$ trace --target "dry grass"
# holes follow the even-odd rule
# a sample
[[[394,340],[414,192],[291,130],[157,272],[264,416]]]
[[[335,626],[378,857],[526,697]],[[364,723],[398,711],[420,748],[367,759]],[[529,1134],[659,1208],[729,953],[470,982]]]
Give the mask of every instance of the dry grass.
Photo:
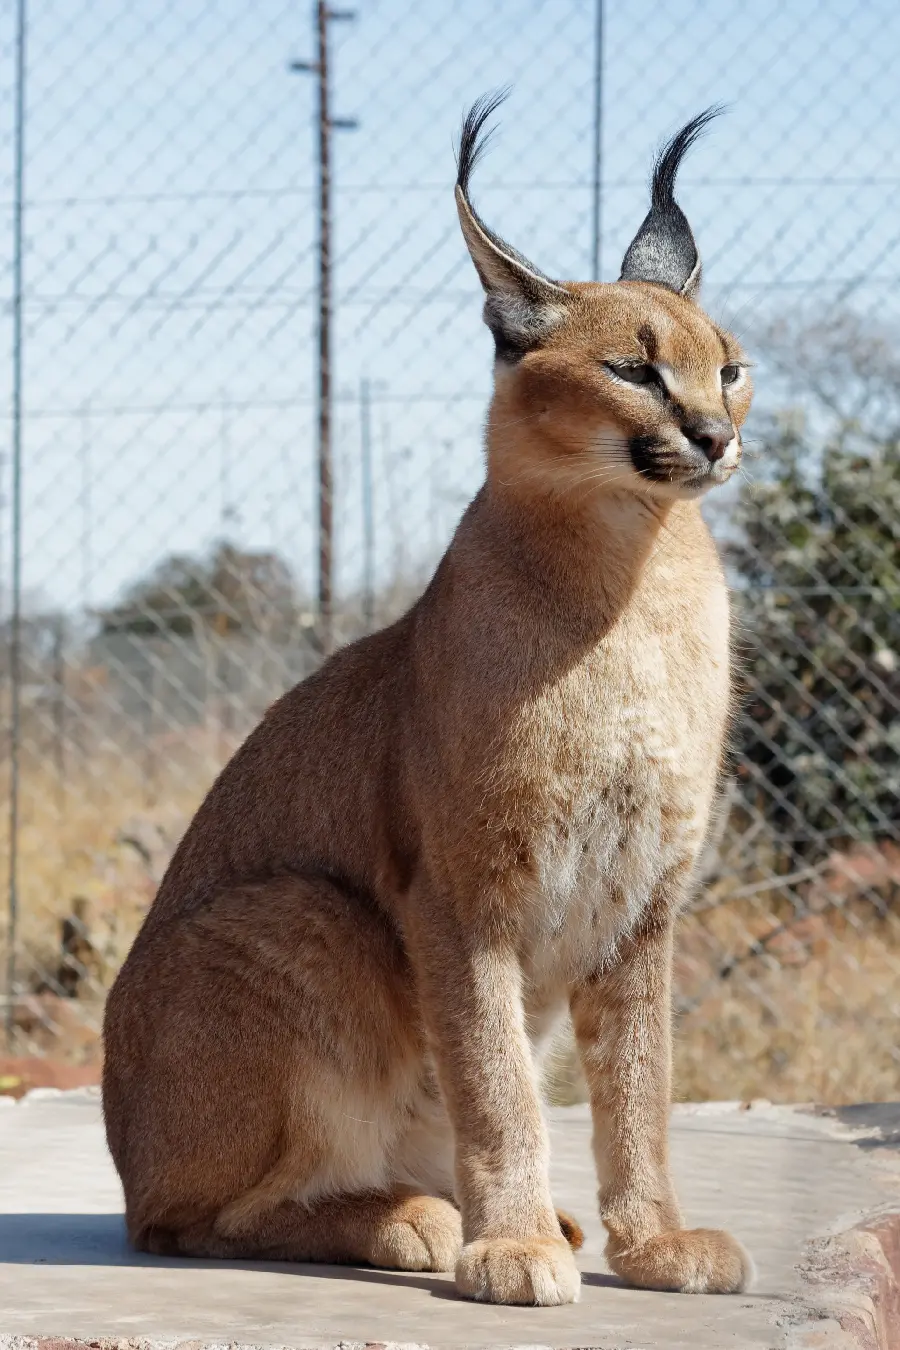
[[[790,925],[754,949],[780,925],[771,911],[746,901],[688,915],[682,922],[677,960],[676,1093],[681,1099],[750,1098],[836,1102],[896,1098],[900,1093],[900,1053],[897,1030],[900,1007],[900,926],[896,910],[881,918],[844,909]],[[82,1064],[99,1061],[98,1032],[103,997],[150,902],[168,854],[231,747],[214,729],[155,744],[152,775],[142,760],[102,746],[68,763],[66,791],[45,761],[23,765],[20,853],[19,979],[31,993],[17,1003],[17,1053],[39,1053]],[[554,1100],[571,1100],[584,1094],[570,1042],[563,1041],[551,1060],[547,1089]],[[77,998],[59,998],[67,967],[77,971]],[[67,957],[61,949],[61,925],[77,915]],[[0,943],[5,948],[5,913],[0,920]],[[7,865],[5,846],[0,852],[0,869]]]
[[[61,1055],[71,1060],[95,1054],[103,996],[128,951],[172,849],[231,748],[216,731],[169,739],[160,739],[154,747],[154,772],[140,756],[126,757],[114,747],[96,746],[89,755],[71,753],[63,787],[58,773],[44,760],[24,759],[21,772],[16,960],[17,986],[37,996],[20,999],[16,1014],[19,1033],[14,1050]],[[6,954],[9,915],[5,908],[0,918],[0,949]],[[77,999],[59,999],[67,978],[77,981]],[[8,866],[8,839],[0,843],[0,868],[5,877]],[[69,923],[68,953],[63,950],[63,924]]]
[[[900,1095],[900,926],[896,912],[881,919],[864,910],[810,916],[783,929],[771,913],[736,905],[685,918],[679,946],[678,995],[683,1009],[676,1023],[675,1079],[677,1096],[692,1100],[766,1097],[778,1101],[816,1101],[830,1103],[895,1099]],[[751,946],[773,930],[778,936],[755,955]]]
[[[676,1006],[673,1089],[677,1100],[735,1100],[812,1101],[831,1104],[897,1099],[900,1093],[900,936],[896,914],[877,922],[842,913],[790,925],[768,949],[754,955],[753,944],[782,925],[768,912],[734,904],[682,920],[676,964]],[[562,1104],[585,1099],[586,1092],[569,1031],[565,1028],[547,1063],[547,1089],[550,1099]]]

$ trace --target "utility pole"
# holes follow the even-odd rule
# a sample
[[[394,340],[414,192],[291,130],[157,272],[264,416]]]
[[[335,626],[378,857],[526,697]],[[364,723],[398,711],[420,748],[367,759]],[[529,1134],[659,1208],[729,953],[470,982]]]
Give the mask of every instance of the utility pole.
[[[310,73],[317,75],[318,177],[318,409],[317,452],[318,468],[318,583],[319,639],[322,656],[328,656],[333,646],[333,463],[331,437],[332,420],[331,339],[332,302],[331,288],[331,132],[336,129],[356,129],[355,119],[337,119],[330,116],[328,35],[330,22],[351,20],[356,17],[353,11],[331,9],[323,0],[317,0],[314,11],[314,21],[317,39],[317,61],[291,61],[290,71]]]
[[[231,529],[240,519],[240,513],[233,503],[231,475],[232,453],[227,392],[223,390],[221,396],[220,411],[219,470],[220,506],[219,519],[219,537],[221,542],[228,543]],[[236,540],[236,528],[231,537]]]
[[[604,0],[595,0],[594,100],[593,125],[592,202],[592,255],[591,276],[594,281],[600,281],[602,232],[601,227],[602,161],[602,108],[604,53]]]
[[[374,617],[374,521],[371,422],[371,390],[369,378],[362,378],[360,385],[360,419],[363,531],[363,618],[366,632],[372,632]]]
[[[6,1033],[8,1049],[12,1050],[15,1037],[15,1000],[19,872],[18,868],[21,748],[22,615],[22,437],[23,415],[24,187],[25,157],[27,0],[18,0],[16,10],[14,125],[13,277],[12,330],[13,361],[12,368],[11,543],[12,549],[9,672],[11,694],[10,701],[8,908],[6,967]]]
[[[86,402],[82,408],[80,417],[81,429],[80,449],[81,483],[80,501],[81,509],[81,606],[84,617],[88,615],[91,605],[92,563],[92,514],[91,493],[92,483],[90,407]]]

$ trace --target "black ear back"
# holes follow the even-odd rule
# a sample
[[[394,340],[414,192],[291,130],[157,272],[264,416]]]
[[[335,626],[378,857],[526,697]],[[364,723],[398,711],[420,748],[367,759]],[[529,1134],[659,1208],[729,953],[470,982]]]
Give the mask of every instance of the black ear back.
[[[626,253],[623,261],[620,280],[654,282],[691,299],[698,292],[701,276],[701,264],[698,250],[688,220],[675,200],[674,191],[677,172],[686,153],[707,127],[724,109],[714,106],[701,113],[677,132],[661,151],[655,163],[651,186],[651,208]]]
[[[469,193],[471,175],[492,135],[485,125],[505,98],[507,90],[478,100],[468,113],[463,124],[457,157],[456,203],[463,235],[486,295],[484,317],[495,338],[497,358],[502,361],[515,361],[541,342],[565,317],[565,306],[571,297],[564,287],[548,278],[532,263],[487,226],[473,207]]]

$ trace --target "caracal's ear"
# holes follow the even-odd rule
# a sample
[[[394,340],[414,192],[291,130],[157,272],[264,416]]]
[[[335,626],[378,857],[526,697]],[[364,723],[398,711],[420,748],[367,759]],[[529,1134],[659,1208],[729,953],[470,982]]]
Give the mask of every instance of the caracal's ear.
[[[714,106],[701,113],[680,130],[663,148],[655,162],[651,185],[651,208],[626,253],[623,261],[620,280],[658,283],[690,299],[697,298],[701,278],[701,260],[689,223],[674,197],[675,180],[683,157],[711,121],[723,112],[721,106]]]
[[[463,123],[457,156],[458,171],[455,193],[460,222],[467,246],[486,294],[484,318],[495,339],[497,360],[514,362],[541,341],[565,317],[565,306],[571,297],[564,287],[545,276],[529,261],[489,229],[474,210],[469,197],[470,178],[490,139],[491,131],[485,132],[485,124],[507,96],[507,90],[484,96],[473,105]]]

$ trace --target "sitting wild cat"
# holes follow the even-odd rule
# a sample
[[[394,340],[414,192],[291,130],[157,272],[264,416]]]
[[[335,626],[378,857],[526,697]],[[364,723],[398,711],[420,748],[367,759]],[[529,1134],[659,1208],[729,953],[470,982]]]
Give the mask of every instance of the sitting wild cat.
[[[699,511],[700,496],[735,473],[752,390],[740,347],[696,305],[701,266],[691,230],[672,193],[679,161],[713,114],[702,114],[673,137],[654,167],[651,207],[613,284],[553,282],[487,228],[469,202],[469,182],[496,99],[474,106],[462,128],[456,197],[463,233],[487,297],[483,314],[496,342],[495,387],[487,427],[487,475],[424,595],[399,622],[342,650],[275,704],[221,774],[186,833],[107,1003],[104,1102],[109,1144],[125,1189],[129,1236],[138,1249],[203,1256],[358,1262],[412,1270],[453,1270],[463,1295],[503,1303],[561,1304],[578,1298],[579,1272],[549,1194],[547,1135],[538,1097],[539,1054],[561,1013],[570,1010],[590,1091],[600,1206],[611,1268],[636,1285],[684,1291],[742,1291],[750,1280],[750,1258],[726,1232],[684,1229],[669,1171],[670,972],[675,919],[690,893],[718,776],[730,704],[728,599],[719,560]]]

